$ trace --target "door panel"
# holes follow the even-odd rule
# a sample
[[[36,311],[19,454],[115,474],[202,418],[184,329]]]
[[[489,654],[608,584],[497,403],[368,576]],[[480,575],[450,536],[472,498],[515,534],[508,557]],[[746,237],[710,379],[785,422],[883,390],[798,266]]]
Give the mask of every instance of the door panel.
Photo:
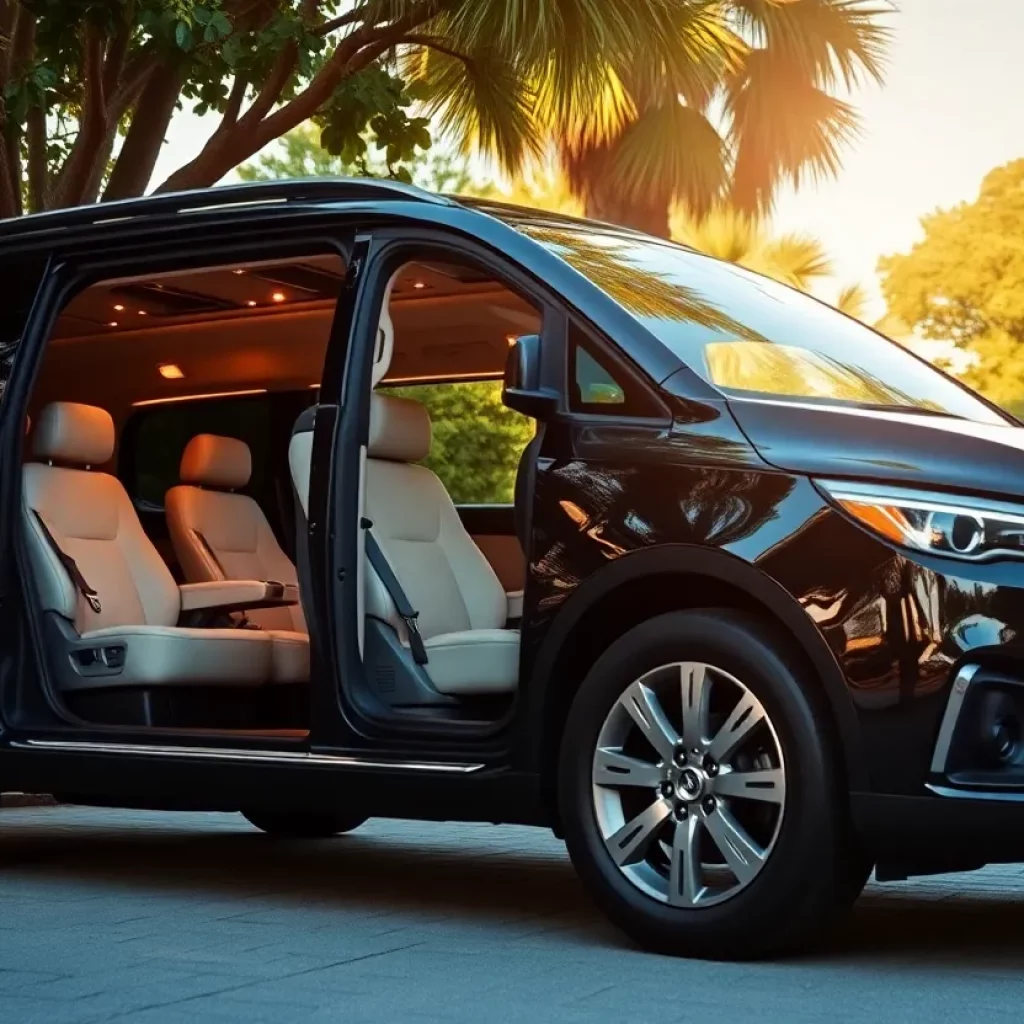
[[[463,524],[495,572],[507,592],[522,590],[525,583],[525,558],[515,530],[514,507],[511,503],[498,505],[458,505],[458,511]]]

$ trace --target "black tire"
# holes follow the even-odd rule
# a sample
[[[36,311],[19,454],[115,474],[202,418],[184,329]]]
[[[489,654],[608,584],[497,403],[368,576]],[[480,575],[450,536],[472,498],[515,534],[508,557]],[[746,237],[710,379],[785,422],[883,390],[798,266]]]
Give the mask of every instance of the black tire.
[[[306,812],[302,811],[272,811],[249,810],[240,812],[252,825],[271,836],[282,838],[328,838],[355,830],[367,820],[367,816],[341,811]]]
[[[576,869],[602,910],[619,928],[645,948],[662,953],[708,959],[744,959],[795,951],[828,927],[855,898],[867,876],[864,858],[851,846],[847,797],[840,784],[825,711],[779,641],[755,617],[731,610],[670,612],[639,625],[617,640],[591,668],[571,706],[560,752],[559,805],[567,846]],[[732,898],[708,907],[676,908],[637,889],[614,863],[601,838],[593,805],[591,767],[598,734],[609,710],[627,687],[650,670],[678,661],[700,661],[716,666],[738,678],[759,699],[773,723],[786,763],[786,805],[773,850],[757,876]]]

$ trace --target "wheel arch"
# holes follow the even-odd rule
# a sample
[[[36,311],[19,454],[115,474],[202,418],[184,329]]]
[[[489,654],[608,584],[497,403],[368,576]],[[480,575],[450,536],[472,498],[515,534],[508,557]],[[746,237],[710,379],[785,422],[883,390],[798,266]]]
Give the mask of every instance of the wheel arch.
[[[686,545],[662,545],[625,554],[579,584],[552,621],[538,652],[531,675],[527,734],[542,737],[531,749],[530,769],[539,772],[544,796],[554,820],[557,814],[554,802],[555,779],[561,738],[571,702],[589,667],[620,635],[654,615],[676,610],[729,607],[765,616],[817,680],[829,714],[850,791],[866,789],[868,784],[859,720],[837,659],[818,629],[797,601],[777,582],[747,562],[726,552]],[[672,588],[650,585],[672,579],[683,585]]]

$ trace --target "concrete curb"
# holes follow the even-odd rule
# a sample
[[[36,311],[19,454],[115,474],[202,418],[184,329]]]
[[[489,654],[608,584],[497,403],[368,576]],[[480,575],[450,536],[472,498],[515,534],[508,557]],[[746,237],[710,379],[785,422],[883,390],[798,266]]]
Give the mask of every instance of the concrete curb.
[[[53,797],[45,794],[29,794],[14,792],[0,794],[0,808],[18,808],[44,806],[58,806]]]

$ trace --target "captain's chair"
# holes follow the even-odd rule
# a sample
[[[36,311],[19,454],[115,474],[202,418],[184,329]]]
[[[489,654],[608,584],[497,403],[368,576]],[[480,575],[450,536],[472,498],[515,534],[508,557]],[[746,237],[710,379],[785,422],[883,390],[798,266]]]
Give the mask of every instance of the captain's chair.
[[[427,659],[422,666],[434,687],[442,694],[460,696],[507,693],[516,690],[519,668],[519,631],[504,628],[507,620],[518,616],[519,595],[507,595],[493,569],[465,529],[443,484],[430,469],[416,464],[430,452],[431,426],[426,409],[416,401],[373,393],[366,471],[365,513],[373,535],[413,609]],[[368,565],[366,614],[392,626],[405,646],[410,643],[409,631],[390,591],[377,573]]]
[[[23,467],[24,520],[28,552],[42,609],[52,616],[68,652],[56,665],[59,686],[72,690],[198,685],[259,685],[273,681],[272,643],[266,634],[250,630],[181,628],[177,624],[183,612],[240,606],[245,599],[246,586],[205,583],[179,586],[143,530],[127,492],[116,477],[89,469],[111,460],[116,436],[111,416],[103,409],[71,403],[52,403],[41,411],[31,439],[35,461]]]
[[[276,581],[297,588],[297,570],[278,543],[260,506],[249,496],[233,492],[247,484],[251,474],[251,456],[248,446],[240,440],[202,433],[192,438],[183,452],[179,474],[182,483],[166,492],[165,505],[168,531],[184,575],[189,582],[236,580]],[[275,678],[283,683],[309,680],[309,642],[301,606],[297,604],[248,611],[248,620],[267,631],[274,646]]]

